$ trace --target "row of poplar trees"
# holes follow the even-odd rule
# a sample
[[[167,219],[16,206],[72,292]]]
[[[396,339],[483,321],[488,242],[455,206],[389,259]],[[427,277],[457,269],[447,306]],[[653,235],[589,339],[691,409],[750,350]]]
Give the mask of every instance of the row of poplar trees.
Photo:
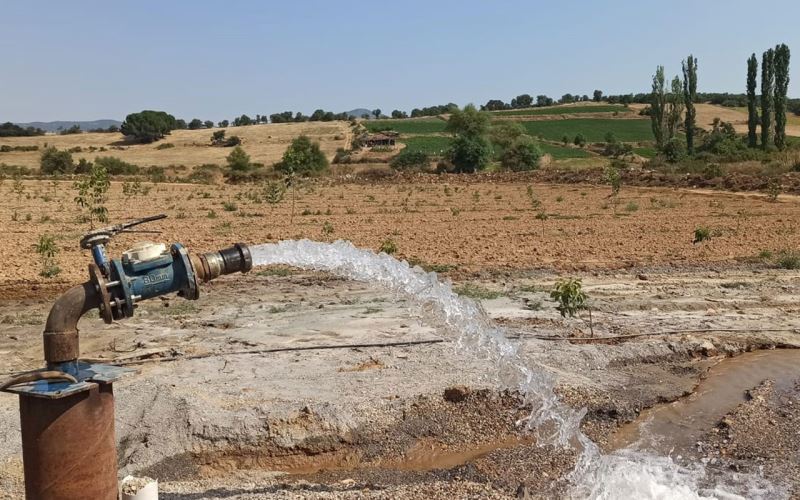
[[[787,44],[779,44],[774,49],[770,48],[762,54],[760,108],[761,113],[759,118],[757,102],[756,85],[758,70],[758,61],[754,52],[750,57],[747,64],[748,131],[748,146],[752,148],[758,147],[758,138],[757,129],[760,124],[761,147],[767,151],[773,143],[778,150],[783,150],[786,146],[786,136],[785,132],[786,122],[787,95],[789,79],[789,70],[790,52]]]
[[[696,112],[694,104],[697,98],[697,59],[690,54],[682,64],[683,79],[676,75],[671,82],[671,88],[668,93],[665,87],[664,67],[659,65],[653,78],[650,113],[652,128],[657,148],[662,150],[675,139],[682,117],[685,131],[687,151],[690,155],[694,153],[694,140],[696,125]]]

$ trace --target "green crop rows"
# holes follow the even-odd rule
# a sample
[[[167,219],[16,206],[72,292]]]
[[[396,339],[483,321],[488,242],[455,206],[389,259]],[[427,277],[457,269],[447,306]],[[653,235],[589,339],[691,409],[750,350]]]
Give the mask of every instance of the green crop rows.
[[[638,119],[565,119],[563,120],[521,122],[528,133],[533,136],[538,136],[548,140],[559,141],[565,136],[571,141],[579,132],[583,135],[588,142],[604,142],[607,132],[612,132],[617,140],[625,142],[636,142],[652,140],[652,133],[650,120]]]
[[[407,134],[427,134],[444,132],[446,125],[445,121],[438,119],[408,119],[406,120],[381,120],[365,121],[364,124],[370,132],[376,132],[384,130],[393,130],[400,133]]]
[[[612,112],[616,111],[621,113],[630,111],[630,109],[622,105],[580,105],[576,106],[565,106],[553,107],[531,108],[511,110],[507,110],[492,112],[493,115],[500,116],[520,116],[543,115],[578,114],[591,113],[595,113]]]

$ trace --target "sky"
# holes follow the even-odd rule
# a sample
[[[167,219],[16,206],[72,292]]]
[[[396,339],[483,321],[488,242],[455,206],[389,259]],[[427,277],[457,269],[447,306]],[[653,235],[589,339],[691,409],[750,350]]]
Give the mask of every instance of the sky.
[[[361,107],[405,110],[449,102],[481,104],[495,98],[507,101],[522,93],[559,97],[565,93],[590,94],[595,88],[611,94],[648,91],[656,65],[664,65],[668,76],[680,73],[680,61],[691,53],[699,59],[698,91],[745,92],[747,56],[784,42],[796,53],[790,68],[790,97],[800,97],[800,1],[743,2],[738,0],[606,1],[407,0],[390,2],[318,1],[144,1],[32,1],[3,3],[0,26],[0,122],[113,119],[144,109],[164,110],[180,118],[219,121],[241,115],[269,114],[289,110],[309,113],[318,108],[339,112]],[[770,9],[762,21],[758,8]]]

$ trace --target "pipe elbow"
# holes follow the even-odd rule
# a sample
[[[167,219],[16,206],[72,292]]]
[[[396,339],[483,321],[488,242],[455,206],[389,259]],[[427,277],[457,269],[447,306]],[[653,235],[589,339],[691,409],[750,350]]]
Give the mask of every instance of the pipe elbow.
[[[78,322],[83,315],[90,310],[100,306],[101,298],[93,282],[87,282],[81,285],[74,286],[62,295],[54,302],[47,319],[43,336],[44,356],[48,364],[60,363],[75,360],[79,357],[79,338],[77,326]]]

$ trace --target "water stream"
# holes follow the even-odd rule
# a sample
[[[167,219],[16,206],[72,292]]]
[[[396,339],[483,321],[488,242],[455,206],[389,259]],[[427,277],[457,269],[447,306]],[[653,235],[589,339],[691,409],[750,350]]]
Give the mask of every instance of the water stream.
[[[251,246],[254,265],[284,264],[304,269],[324,271],[352,280],[373,283],[410,298],[427,323],[436,329],[440,335],[453,340],[457,349],[486,361],[495,379],[505,388],[518,391],[532,410],[530,416],[518,424],[526,426],[537,436],[539,443],[575,447],[580,453],[578,463],[568,479],[572,486],[571,497],[576,498],[620,499],[638,498],[680,499],[715,498],[775,498],[782,493],[754,477],[735,475],[716,480],[717,484],[709,484],[705,469],[699,464],[687,466],[676,463],[671,458],[626,448],[610,454],[602,454],[596,445],[581,432],[579,425],[585,413],[565,405],[554,393],[555,381],[544,366],[522,358],[517,348],[506,336],[504,329],[494,324],[474,301],[460,297],[453,292],[450,283],[440,282],[435,273],[429,273],[387,255],[357,248],[348,242],[323,243],[301,240]]]

